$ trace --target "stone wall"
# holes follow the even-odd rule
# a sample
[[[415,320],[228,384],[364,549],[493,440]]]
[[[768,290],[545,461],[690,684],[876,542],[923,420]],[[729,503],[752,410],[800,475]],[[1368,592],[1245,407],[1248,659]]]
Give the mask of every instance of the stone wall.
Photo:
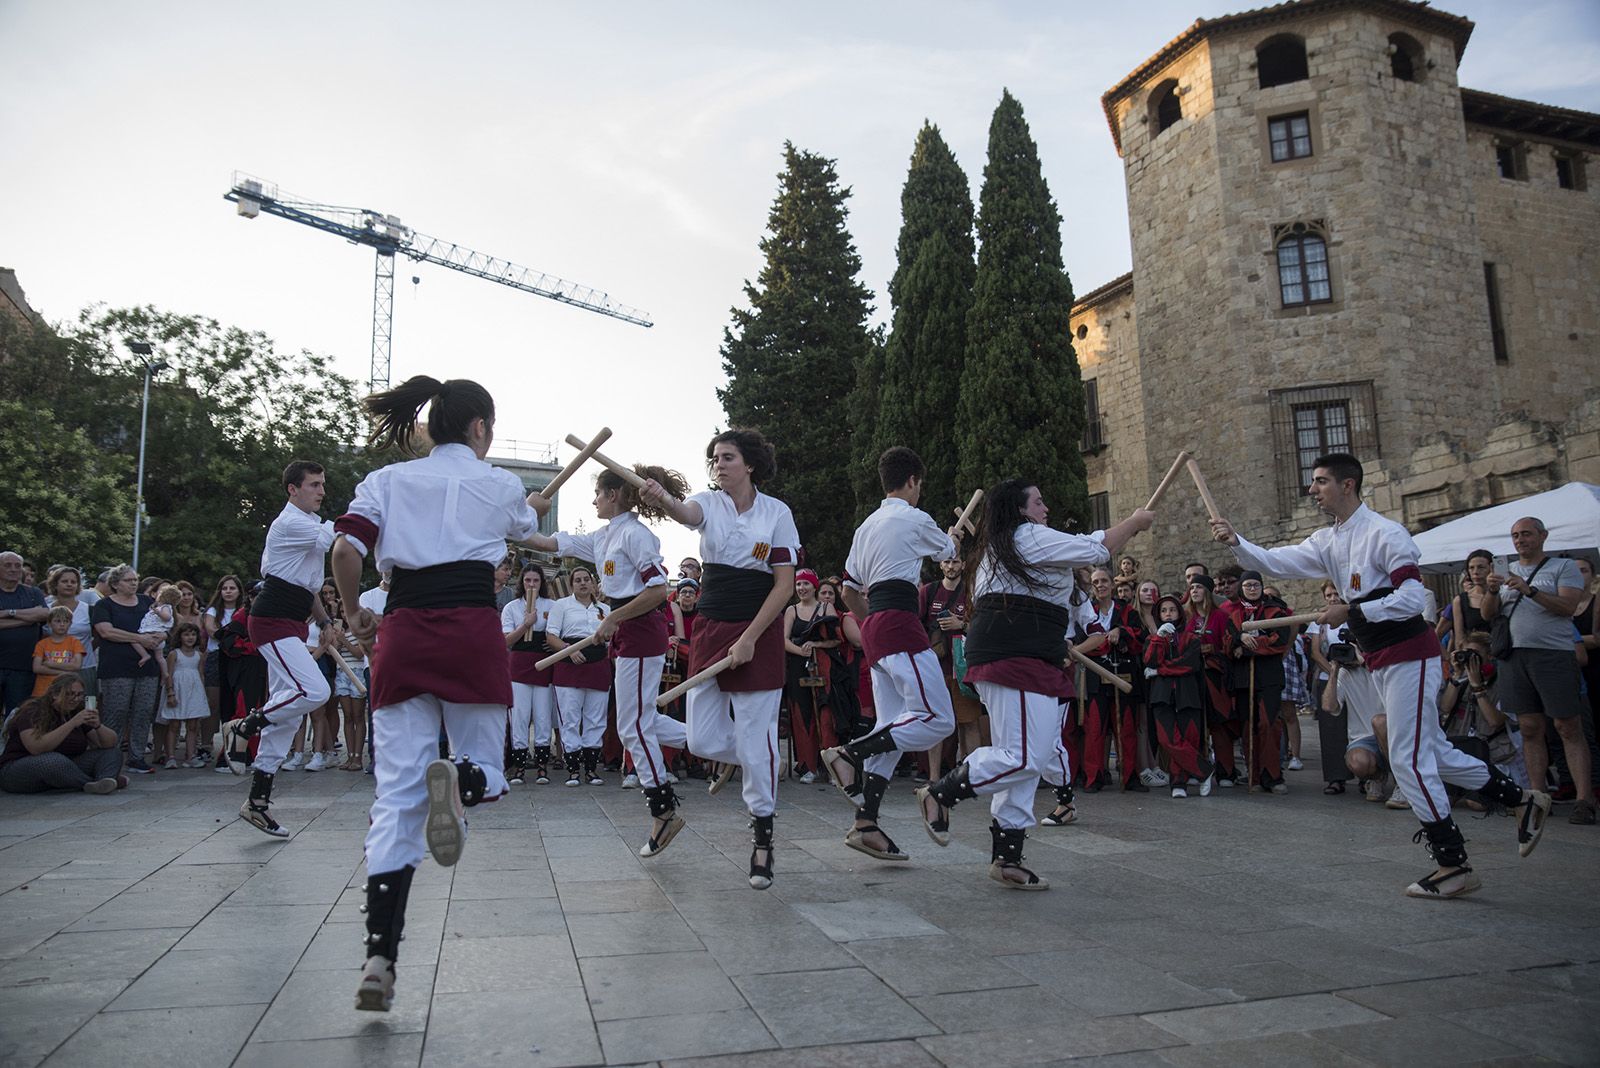
[[[1103,445],[1085,451],[1088,493],[1107,493],[1112,521],[1145,502],[1149,492],[1145,456],[1147,424],[1143,401],[1137,332],[1131,279],[1126,277],[1088,295],[1075,305],[1070,322],[1082,380],[1096,383]]]
[[[1564,421],[1572,413],[1576,392],[1600,379],[1600,173],[1593,174],[1585,189],[1562,189],[1557,182],[1553,151],[1583,150],[1581,146],[1473,125],[1466,128],[1473,179],[1471,187],[1482,232],[1483,259],[1495,263],[1509,359],[1495,366],[1495,377],[1504,407],[1540,420]],[[1502,139],[1520,143],[1525,157],[1526,179],[1501,178],[1495,156],[1496,143]],[[1587,162],[1600,172],[1600,156],[1590,155]]]

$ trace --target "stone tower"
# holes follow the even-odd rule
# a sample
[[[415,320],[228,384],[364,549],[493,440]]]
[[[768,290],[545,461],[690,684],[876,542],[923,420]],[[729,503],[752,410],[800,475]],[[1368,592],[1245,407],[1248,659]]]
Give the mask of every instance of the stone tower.
[[[1470,154],[1456,66],[1473,26],[1465,19],[1408,0],[1304,0],[1196,23],[1103,96],[1104,108],[1125,167],[1132,247],[1131,317],[1137,324],[1138,400],[1145,429],[1135,469],[1119,471],[1117,509],[1141,501],[1180,447],[1196,452],[1222,509],[1255,540],[1276,543],[1305,533],[1322,522],[1302,493],[1311,457],[1333,448],[1349,449],[1366,461],[1371,484],[1443,426],[1487,436],[1515,377],[1496,357],[1472,179],[1484,163]],[[1197,504],[1185,492],[1157,530],[1154,555],[1166,575],[1186,558],[1215,559]]]

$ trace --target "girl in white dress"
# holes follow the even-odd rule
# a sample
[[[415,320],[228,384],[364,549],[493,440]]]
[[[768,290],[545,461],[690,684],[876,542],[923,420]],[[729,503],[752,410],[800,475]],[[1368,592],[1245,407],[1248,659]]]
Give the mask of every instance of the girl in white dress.
[[[196,756],[201,722],[209,716],[211,711],[205,687],[203,672],[205,657],[200,630],[194,623],[179,624],[174,633],[175,647],[167,653],[167,665],[170,684],[165,708],[167,769],[179,767],[176,746],[180,729],[186,722],[183,767],[202,767],[206,762]]]

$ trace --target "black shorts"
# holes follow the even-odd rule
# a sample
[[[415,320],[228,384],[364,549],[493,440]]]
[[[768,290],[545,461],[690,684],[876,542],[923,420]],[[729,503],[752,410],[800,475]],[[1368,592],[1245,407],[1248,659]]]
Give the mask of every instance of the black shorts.
[[[1510,716],[1526,713],[1543,714],[1559,720],[1585,714],[1587,708],[1580,695],[1580,675],[1575,653],[1570,649],[1514,648],[1509,659],[1498,660],[1497,700],[1502,710]]]

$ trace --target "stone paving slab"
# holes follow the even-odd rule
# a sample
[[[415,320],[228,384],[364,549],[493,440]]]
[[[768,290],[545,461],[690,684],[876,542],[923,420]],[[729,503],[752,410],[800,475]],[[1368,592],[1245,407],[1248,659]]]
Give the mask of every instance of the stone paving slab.
[[[336,773],[279,777],[279,816],[295,837],[271,841],[234,818],[247,780],[185,770],[144,777],[112,797],[0,795],[0,1064],[339,1066],[662,1064],[680,1068],[1080,1064],[1181,1066],[1596,1063],[1600,1058],[1600,833],[1553,819],[1535,856],[1519,860],[1508,820],[1465,823],[1484,890],[1460,902],[1412,902],[1400,892],[1428,863],[1409,841],[1415,821],[1349,796],[1325,798],[1311,773],[1291,773],[1287,798],[1228,791],[1176,802],[1160,793],[1084,795],[1079,826],[1035,831],[1027,855],[1054,885],[1047,894],[1010,893],[987,879],[987,809],[976,801],[957,809],[953,845],[940,850],[921,834],[905,779],[894,782],[882,824],[913,856],[908,864],[880,863],[843,847],[852,811],[830,787],[781,784],[775,886],[761,894],[744,885],[750,833],[735,790],[710,799],[699,782],[681,788],[688,827],[661,858],[636,857],[648,820],[641,795],[617,787],[517,787],[509,798],[474,812],[469,847],[455,870],[424,863],[414,882],[394,1012],[355,1013],[370,778]]]

